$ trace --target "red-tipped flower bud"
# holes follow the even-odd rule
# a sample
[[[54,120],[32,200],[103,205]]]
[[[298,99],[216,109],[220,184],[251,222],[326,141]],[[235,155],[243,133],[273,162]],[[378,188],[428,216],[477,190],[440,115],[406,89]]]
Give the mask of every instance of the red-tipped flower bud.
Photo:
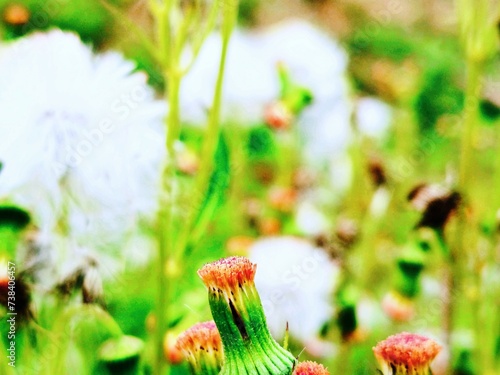
[[[293,113],[290,110],[282,101],[278,101],[268,105],[265,109],[264,116],[264,120],[267,125],[273,129],[278,130],[288,129],[291,125],[294,119]]]
[[[223,360],[221,339],[215,323],[212,320],[207,322],[199,323],[184,332],[178,337],[176,346],[183,354],[188,361],[193,375],[215,375],[219,374]]]
[[[12,25],[23,25],[28,22],[30,17],[30,13],[28,9],[23,5],[14,3],[7,6],[3,13],[3,18],[6,23]]]
[[[323,365],[316,363],[312,361],[306,361],[298,364],[293,373],[293,375],[329,375],[328,371]]]
[[[269,191],[268,195],[268,199],[270,206],[278,211],[285,213],[290,213],[293,209],[296,203],[297,199],[297,192],[294,188],[278,187],[274,187]]]
[[[289,375],[295,363],[295,358],[272,338],[268,330],[261,301],[255,286],[254,279],[256,271],[256,266],[246,258],[234,256],[222,259],[204,266],[198,273],[208,289],[210,306],[214,320],[220,333],[224,351],[224,364],[219,375],[240,375],[254,373],[270,375]]]
[[[386,294],[383,299],[382,304],[382,309],[392,320],[402,322],[410,320],[414,315],[415,311],[413,301],[406,297],[395,291],[391,291]]]
[[[437,355],[441,349],[441,346],[433,340],[421,335],[404,332],[389,337],[385,340],[379,343],[373,349],[376,358],[381,368],[383,375],[431,375],[430,364]]]

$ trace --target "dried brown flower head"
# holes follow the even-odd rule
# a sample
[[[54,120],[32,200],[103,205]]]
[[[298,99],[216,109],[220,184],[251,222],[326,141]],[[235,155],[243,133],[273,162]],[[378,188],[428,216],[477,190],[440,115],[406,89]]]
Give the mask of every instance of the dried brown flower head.
[[[435,184],[421,184],[417,186],[409,193],[408,198],[413,207],[423,214],[417,226],[418,228],[423,227],[430,227],[438,230],[442,230],[451,214],[457,209],[461,201],[461,197],[459,193],[450,190],[442,186]]]

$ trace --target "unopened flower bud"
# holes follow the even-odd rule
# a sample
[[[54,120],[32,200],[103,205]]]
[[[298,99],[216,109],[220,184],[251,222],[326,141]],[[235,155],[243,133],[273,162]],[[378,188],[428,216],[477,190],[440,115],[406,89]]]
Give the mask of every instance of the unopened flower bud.
[[[106,366],[110,374],[135,374],[139,373],[139,358],[144,346],[143,341],[138,338],[131,336],[123,335],[116,338],[112,338],[103,343],[99,351],[99,358]]]
[[[311,91],[295,82],[290,75],[289,71],[283,63],[278,64],[278,68],[281,86],[281,93],[280,98],[286,107],[288,107],[292,114],[297,115],[306,107],[312,103],[313,99],[313,95]]]
[[[245,257],[228,257],[206,265],[197,272],[208,289],[210,308],[222,340],[225,360],[220,375],[235,375],[253,373],[272,375],[289,375],[292,371],[296,359],[272,338],[267,326],[261,301],[254,282],[256,266]]]
[[[198,170],[200,163],[198,155],[193,151],[186,148],[181,149],[176,156],[176,164],[179,171],[187,175],[194,175]]]
[[[282,101],[278,101],[272,103],[265,108],[264,116],[264,120],[267,125],[271,128],[277,130],[281,130],[288,129],[291,125],[294,119],[293,115],[289,108]]]
[[[356,305],[359,299],[359,292],[357,288],[351,284],[347,284],[341,287],[337,293],[337,303],[339,308],[337,314],[337,324],[343,340],[345,341],[349,341],[353,334],[358,328],[358,323],[356,311]]]
[[[189,363],[192,375],[215,375],[219,374],[223,360],[223,356],[221,339],[215,323],[212,320],[207,322],[198,323],[181,334],[177,340],[176,346],[182,353]]]
[[[279,234],[281,231],[281,223],[277,218],[271,217],[266,217],[261,219],[258,223],[258,229],[260,234],[264,236],[271,236]]]
[[[177,341],[178,337],[172,332],[167,332],[164,337],[163,343],[164,355],[168,362],[172,364],[180,364],[184,360],[184,356],[182,352],[177,345]]]
[[[382,301],[382,309],[392,320],[401,322],[410,320],[414,316],[415,312],[414,304],[412,300],[406,297],[395,291],[391,291],[385,295]]]
[[[385,340],[378,343],[373,349],[376,358],[380,366],[383,375],[431,375],[430,365],[441,349],[441,346],[433,340],[421,335],[404,332],[389,337]]]
[[[327,369],[322,365],[312,361],[306,361],[298,364],[295,369],[293,373],[293,375],[329,375],[329,373]]]
[[[426,254],[417,243],[410,241],[403,249],[397,260],[397,268],[394,273],[395,289],[402,295],[409,298],[414,298],[418,293],[420,285],[420,276],[425,266]]]
[[[281,212],[288,213],[292,211],[294,207],[297,200],[297,192],[294,188],[278,187],[273,187],[269,192],[268,196],[268,200],[271,207]]]
[[[29,10],[24,6],[20,4],[14,4],[7,5],[3,13],[3,18],[6,24],[13,25],[13,26],[22,25],[26,24],[29,20],[30,14]]]
[[[8,225],[20,230],[26,227],[30,222],[31,218],[28,212],[18,207],[10,205],[0,206],[0,225],[4,226]]]
[[[0,206],[0,254],[14,260],[17,247],[19,243],[22,231],[30,222],[30,217],[27,212],[15,206],[7,205],[4,206]]]

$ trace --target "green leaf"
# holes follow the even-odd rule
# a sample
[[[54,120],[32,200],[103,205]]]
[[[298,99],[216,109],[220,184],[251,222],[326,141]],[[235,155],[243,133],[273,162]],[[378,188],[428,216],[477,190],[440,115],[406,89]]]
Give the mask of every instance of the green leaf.
[[[205,195],[196,220],[190,238],[189,248],[196,243],[203,234],[210,221],[211,221],[216,211],[222,204],[226,196],[229,186],[231,174],[231,169],[228,144],[221,133],[214,157],[214,170],[212,173],[207,191]]]

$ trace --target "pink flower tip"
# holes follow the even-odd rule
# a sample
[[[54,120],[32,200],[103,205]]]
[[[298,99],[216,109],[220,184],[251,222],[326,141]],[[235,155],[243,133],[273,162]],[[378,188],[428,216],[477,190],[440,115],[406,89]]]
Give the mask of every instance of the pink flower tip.
[[[206,322],[198,323],[185,331],[178,337],[176,345],[177,348],[186,354],[201,351],[207,351],[205,352],[213,351],[217,352],[223,349],[220,336],[218,330],[214,321],[208,321]]]
[[[431,361],[435,358],[441,349],[441,347],[438,343],[431,339],[421,335],[405,332],[390,336],[385,340],[378,343],[373,349],[375,355],[379,361],[395,365],[403,365],[414,369],[429,366]]]
[[[256,271],[256,264],[252,263],[248,258],[239,256],[233,256],[231,257],[227,257],[205,265],[198,271],[198,274],[206,286],[210,288],[220,288],[218,289],[234,288],[249,282],[253,282]]]
[[[293,375],[329,375],[329,373],[327,369],[322,365],[312,361],[306,361],[299,363],[296,367],[293,373]]]

